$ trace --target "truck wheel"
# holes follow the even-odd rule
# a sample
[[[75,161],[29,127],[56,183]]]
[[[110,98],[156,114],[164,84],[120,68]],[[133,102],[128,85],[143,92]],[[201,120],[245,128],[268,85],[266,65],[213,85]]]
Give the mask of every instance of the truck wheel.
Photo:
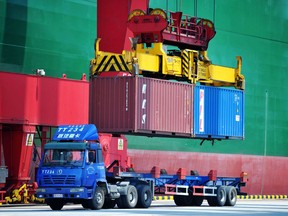
[[[234,206],[236,204],[237,200],[237,192],[235,187],[233,186],[227,186],[226,189],[226,201],[225,205],[228,206]]]
[[[184,200],[183,196],[177,195],[175,195],[173,196],[174,202],[177,206],[184,206],[185,204],[184,205]]]
[[[103,209],[110,209],[115,207],[116,203],[116,201],[114,200],[112,200],[108,198],[106,198],[103,206]]]
[[[82,207],[85,209],[89,209],[90,207],[88,200],[84,200],[82,203]]]
[[[63,207],[65,203],[64,202],[62,199],[47,199],[46,201],[48,205],[49,205],[52,210],[61,210]]]
[[[217,206],[224,206],[224,205],[226,202],[226,190],[224,186],[220,186],[217,191],[216,201]]]
[[[119,208],[134,208],[136,205],[138,200],[138,196],[136,188],[132,185],[128,185],[127,191],[127,195],[121,195],[116,201]]]
[[[89,199],[90,203],[90,208],[93,210],[98,210],[102,208],[104,204],[104,198],[105,200],[104,191],[101,187],[97,187],[94,194],[93,198],[90,201]]]
[[[151,204],[152,200],[152,193],[151,188],[147,185],[139,185],[139,187],[137,187],[138,197],[137,207],[140,208],[149,208]]]

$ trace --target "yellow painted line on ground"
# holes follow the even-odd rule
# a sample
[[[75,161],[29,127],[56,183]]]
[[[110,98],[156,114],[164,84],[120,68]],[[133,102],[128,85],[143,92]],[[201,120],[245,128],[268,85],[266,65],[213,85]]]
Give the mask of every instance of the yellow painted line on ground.
[[[241,195],[236,197],[238,197],[238,199],[287,199],[288,197],[287,195]]]
[[[173,196],[154,196],[154,200],[173,200]]]
[[[288,195],[238,195],[237,198],[240,199],[247,199],[251,200],[252,198],[252,200],[263,199],[288,199]],[[174,200],[173,197],[174,196],[154,196],[154,200]]]

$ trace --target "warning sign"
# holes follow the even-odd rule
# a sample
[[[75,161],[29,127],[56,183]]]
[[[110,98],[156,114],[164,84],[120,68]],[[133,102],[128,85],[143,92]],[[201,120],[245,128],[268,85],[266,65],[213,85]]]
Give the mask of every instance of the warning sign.
[[[34,135],[35,134],[27,134],[26,139],[26,146],[32,146],[33,145]]]
[[[118,150],[123,150],[124,146],[124,144],[123,139],[118,139]]]

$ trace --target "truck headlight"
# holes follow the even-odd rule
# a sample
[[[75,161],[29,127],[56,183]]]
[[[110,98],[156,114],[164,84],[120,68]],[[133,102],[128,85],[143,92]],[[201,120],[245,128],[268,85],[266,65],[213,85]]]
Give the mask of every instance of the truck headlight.
[[[46,189],[42,188],[38,188],[37,190],[36,188],[36,194],[37,192],[41,193],[42,191],[42,193],[46,192]]]
[[[70,191],[71,193],[84,192],[84,188],[71,188]]]

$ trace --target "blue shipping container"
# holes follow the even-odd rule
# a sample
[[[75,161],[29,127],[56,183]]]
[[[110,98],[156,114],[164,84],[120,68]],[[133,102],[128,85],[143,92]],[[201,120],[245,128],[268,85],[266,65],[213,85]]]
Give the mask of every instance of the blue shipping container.
[[[208,138],[231,139],[244,139],[244,91],[234,89],[226,88],[215,87],[196,85],[194,91],[194,136],[197,138]]]

